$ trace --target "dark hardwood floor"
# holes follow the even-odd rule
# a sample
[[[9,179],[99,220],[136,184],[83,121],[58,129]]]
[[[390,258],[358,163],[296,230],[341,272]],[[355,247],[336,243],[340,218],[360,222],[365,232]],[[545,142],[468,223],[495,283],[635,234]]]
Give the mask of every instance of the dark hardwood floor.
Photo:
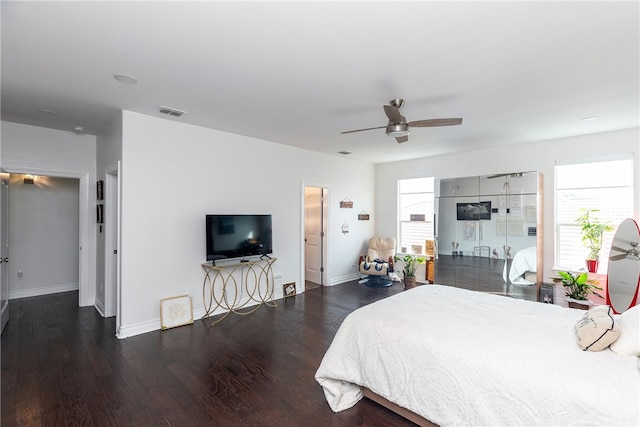
[[[408,426],[413,424],[365,398],[353,408],[336,414],[331,411],[314,376],[321,360],[344,317],[356,308],[402,291],[402,284],[396,283],[392,287],[377,289],[351,282],[343,285],[316,288],[297,296],[277,301],[278,308],[263,307],[249,316],[232,315],[215,326],[206,321],[197,320],[193,325],[149,333],[121,340],[114,337],[115,318],[102,319],[93,307],[77,308],[78,294],[73,292],[10,301],[11,319],[1,338],[1,426],[64,426],[68,425],[125,426]]]

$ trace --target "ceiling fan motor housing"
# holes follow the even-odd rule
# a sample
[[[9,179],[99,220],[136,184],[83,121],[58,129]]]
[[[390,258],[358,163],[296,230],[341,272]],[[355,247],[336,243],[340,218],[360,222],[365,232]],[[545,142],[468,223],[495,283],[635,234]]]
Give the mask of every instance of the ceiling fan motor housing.
[[[406,136],[410,133],[408,125],[405,123],[399,123],[395,124],[391,123],[386,127],[386,134],[393,137],[397,137]]]

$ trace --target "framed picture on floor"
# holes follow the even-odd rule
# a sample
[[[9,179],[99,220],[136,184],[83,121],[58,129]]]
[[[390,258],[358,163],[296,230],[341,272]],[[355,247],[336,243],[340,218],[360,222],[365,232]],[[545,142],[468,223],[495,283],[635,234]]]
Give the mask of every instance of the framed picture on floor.
[[[539,301],[543,303],[554,304],[554,289],[555,289],[554,285],[550,284],[542,284],[540,288],[540,290]]]
[[[191,297],[187,295],[179,296],[162,299],[161,298],[160,305],[161,329],[163,330],[194,323]]]

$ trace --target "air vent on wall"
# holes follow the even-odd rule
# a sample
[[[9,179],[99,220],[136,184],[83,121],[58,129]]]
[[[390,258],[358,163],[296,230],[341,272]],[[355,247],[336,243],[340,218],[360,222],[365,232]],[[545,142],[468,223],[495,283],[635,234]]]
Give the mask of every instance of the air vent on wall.
[[[183,111],[173,108],[165,106],[161,106],[158,108],[158,112],[172,116],[179,117],[186,113],[187,112]]]

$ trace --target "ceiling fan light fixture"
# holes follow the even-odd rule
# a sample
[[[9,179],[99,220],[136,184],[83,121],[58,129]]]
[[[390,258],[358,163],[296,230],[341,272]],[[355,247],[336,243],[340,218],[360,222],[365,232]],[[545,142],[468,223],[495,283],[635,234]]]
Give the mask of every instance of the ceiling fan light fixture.
[[[410,132],[407,124],[405,123],[400,123],[396,124],[389,124],[386,129],[386,134],[393,137],[400,137],[409,135]]]

